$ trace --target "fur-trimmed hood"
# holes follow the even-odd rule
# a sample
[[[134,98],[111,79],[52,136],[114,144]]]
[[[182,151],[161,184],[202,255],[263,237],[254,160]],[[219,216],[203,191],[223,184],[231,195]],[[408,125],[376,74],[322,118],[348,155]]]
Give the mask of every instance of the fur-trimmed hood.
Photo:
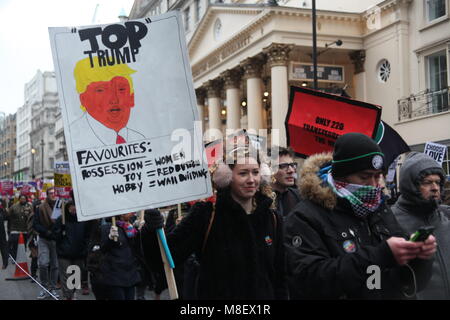
[[[304,163],[300,171],[299,184],[300,195],[305,199],[307,199],[327,209],[331,210],[335,208],[337,203],[337,198],[333,191],[330,187],[323,185],[321,180],[317,174],[321,167],[332,160],[332,153],[321,153],[310,156]]]

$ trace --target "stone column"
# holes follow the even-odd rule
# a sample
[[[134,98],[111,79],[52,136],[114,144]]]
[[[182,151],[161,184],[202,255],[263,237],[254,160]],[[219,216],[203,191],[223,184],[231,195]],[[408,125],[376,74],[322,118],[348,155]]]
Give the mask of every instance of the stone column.
[[[199,119],[201,126],[202,131],[204,131],[204,108],[206,93],[204,89],[203,88],[199,88],[195,90],[196,94],[197,103],[197,107],[199,116]]]
[[[256,130],[257,133],[259,129],[264,129],[263,118],[262,111],[263,106],[262,95],[262,81],[261,77],[262,61],[256,58],[248,58],[242,62],[241,65],[244,71],[244,78],[247,82],[247,104],[248,130]]]
[[[241,72],[238,70],[227,70],[221,75],[224,80],[225,87],[226,91],[227,119],[227,129],[234,130],[240,129],[241,126],[240,123],[241,112],[240,107],[240,90],[239,88]]]
[[[287,143],[286,138],[286,134],[285,121],[288,109],[289,100],[288,75],[288,69],[289,53],[293,46],[289,45],[272,43],[269,47],[263,49],[263,51],[267,56],[269,65],[271,69],[271,105],[272,127],[272,138],[276,137],[274,130],[278,130],[279,141],[272,141],[272,144],[276,144],[280,146],[286,147]]]
[[[203,86],[207,89],[208,108],[209,130],[217,130],[222,131],[221,114],[221,108],[220,97],[221,83],[217,80],[210,80]]]

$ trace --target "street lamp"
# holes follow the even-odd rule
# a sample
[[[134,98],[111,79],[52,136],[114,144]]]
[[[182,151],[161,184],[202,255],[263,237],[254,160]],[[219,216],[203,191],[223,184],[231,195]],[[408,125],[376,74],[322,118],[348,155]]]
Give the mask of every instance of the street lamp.
[[[4,162],[5,170],[5,179],[9,178],[8,177],[7,171],[8,169],[8,162],[6,161]]]
[[[17,181],[20,181],[20,173],[21,169],[20,162],[21,155],[19,155],[21,154],[17,155],[18,161],[18,176]]]
[[[316,22],[316,1],[312,0],[312,26],[313,46],[313,89],[316,90],[318,89],[317,68],[317,43]]]
[[[33,181],[35,179],[34,168],[34,158],[36,151],[37,150],[33,148],[31,149],[32,159],[32,177]]]
[[[43,139],[41,139],[41,144],[40,142],[41,150],[41,160],[42,176],[42,180],[44,180],[44,146],[45,144]]]

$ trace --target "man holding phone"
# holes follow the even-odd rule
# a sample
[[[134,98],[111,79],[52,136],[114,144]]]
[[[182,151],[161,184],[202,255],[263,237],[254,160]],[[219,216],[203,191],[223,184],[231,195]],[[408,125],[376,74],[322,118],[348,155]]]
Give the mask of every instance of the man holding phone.
[[[429,228],[433,229],[433,233],[438,242],[437,251],[433,265],[433,274],[431,280],[424,290],[417,294],[419,299],[450,299],[450,222],[447,217],[450,213],[450,207],[441,205],[441,196],[445,180],[445,173],[439,164],[429,156],[422,153],[412,152],[407,157],[400,171],[400,181],[399,185],[401,194],[397,202],[392,208],[397,219],[403,228],[411,234],[421,229]]]
[[[339,137],[334,146],[333,154],[324,153],[311,156],[304,163],[301,171],[299,187],[302,199],[286,218],[285,239],[287,252],[290,294],[291,299],[393,299],[414,298],[414,294],[425,287],[431,276],[432,259],[436,248],[436,243],[432,234],[427,240],[418,242],[409,241],[409,236],[399,225],[392,212],[383,201],[380,180],[385,169],[384,156],[379,147],[370,137],[359,133],[349,133]],[[376,288],[368,285],[369,270],[374,267],[379,271],[380,286]]]

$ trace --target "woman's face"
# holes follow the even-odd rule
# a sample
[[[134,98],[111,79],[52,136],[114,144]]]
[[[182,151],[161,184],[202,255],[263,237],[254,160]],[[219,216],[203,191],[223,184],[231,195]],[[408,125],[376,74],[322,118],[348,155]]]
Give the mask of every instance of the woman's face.
[[[245,200],[253,197],[259,188],[261,178],[259,165],[256,160],[252,158],[248,158],[245,164],[236,164],[232,171],[231,192],[238,198]]]

